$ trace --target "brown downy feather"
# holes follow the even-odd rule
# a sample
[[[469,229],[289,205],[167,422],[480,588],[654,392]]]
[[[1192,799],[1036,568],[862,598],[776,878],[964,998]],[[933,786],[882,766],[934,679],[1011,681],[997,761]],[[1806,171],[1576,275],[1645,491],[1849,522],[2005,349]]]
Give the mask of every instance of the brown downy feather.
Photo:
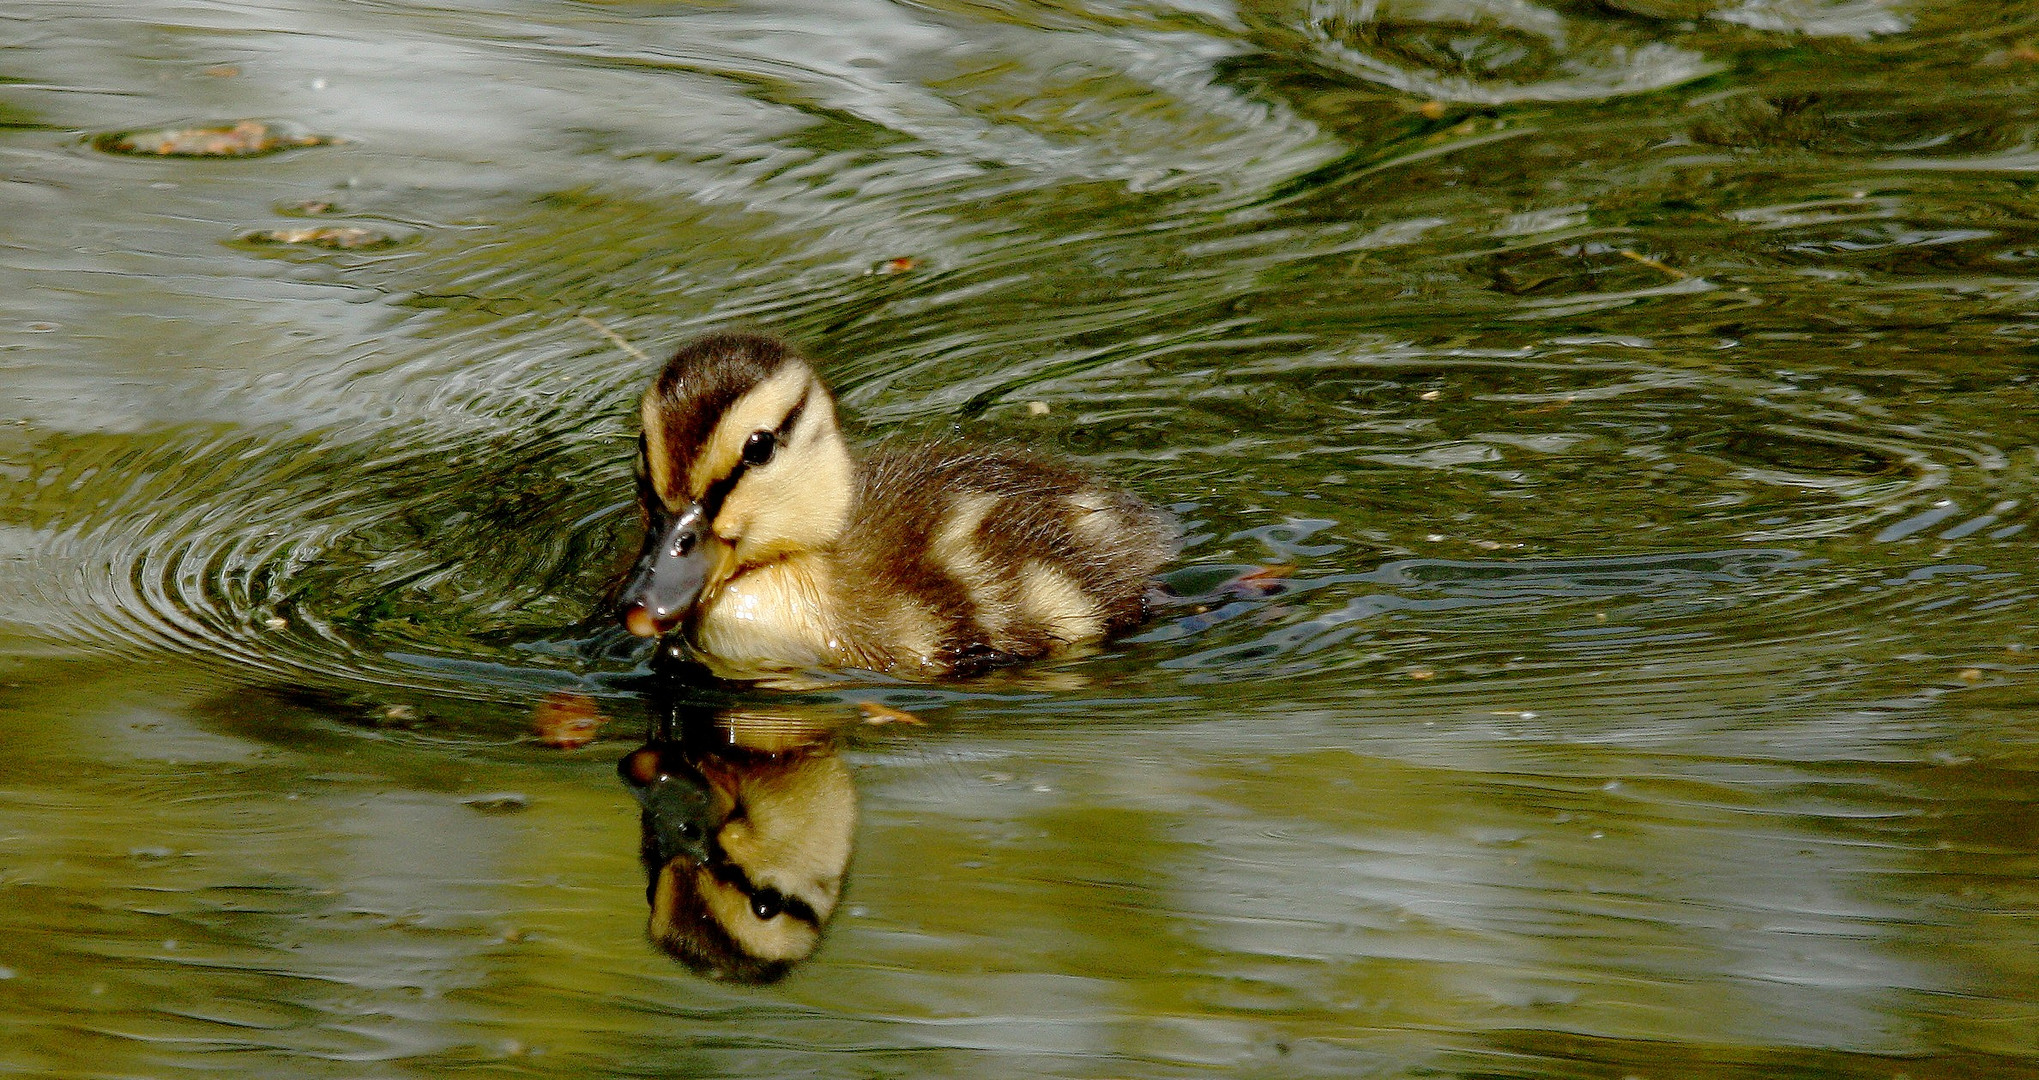
[[[861,464],[849,535],[882,539],[883,543],[844,543],[841,555],[845,579],[871,581],[876,632],[901,605],[919,609],[940,629],[926,663],[947,673],[966,673],[1044,655],[1060,647],[1115,635],[1143,621],[1147,580],[1176,550],[1176,525],[1169,515],[1066,464],[1016,449],[946,443],[880,452]]]

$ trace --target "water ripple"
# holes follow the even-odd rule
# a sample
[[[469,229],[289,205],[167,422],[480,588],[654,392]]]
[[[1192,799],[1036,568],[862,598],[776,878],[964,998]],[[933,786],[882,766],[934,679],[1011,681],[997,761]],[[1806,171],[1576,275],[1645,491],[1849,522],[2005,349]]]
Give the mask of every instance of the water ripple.
[[[534,664],[525,644],[549,637],[587,637],[576,629],[599,597],[606,556],[628,544],[615,536],[635,515],[613,492],[627,489],[623,463],[589,454],[607,442],[539,439],[509,434],[449,446],[443,439],[348,427],[315,434],[169,431],[147,440],[72,438],[61,452],[44,447],[43,491],[62,491],[62,505],[27,501],[28,523],[16,526],[31,630],[120,652],[170,651],[204,656],[267,674],[483,692],[490,686],[558,685],[579,680],[572,664]],[[450,679],[423,656],[490,658],[502,667],[493,677],[469,671]],[[488,471],[494,484],[460,482],[474,468]],[[453,401],[469,392],[455,385],[438,396]]]

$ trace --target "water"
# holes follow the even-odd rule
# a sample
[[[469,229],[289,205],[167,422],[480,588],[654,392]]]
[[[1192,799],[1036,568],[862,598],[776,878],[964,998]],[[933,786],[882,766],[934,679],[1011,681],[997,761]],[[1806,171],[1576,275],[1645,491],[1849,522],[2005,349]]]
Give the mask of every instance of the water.
[[[2039,495],[2039,19],[2018,5],[1847,0],[1215,4],[49,3],[14,2],[0,44],[0,786],[0,1069],[42,1075],[1617,1076],[2039,1077],[2039,713],[2033,506]],[[1192,540],[1169,582],[1194,597],[1112,650],[968,683],[926,688],[850,678],[824,694],[736,694],[737,708],[840,716],[861,819],[842,908],[815,958],[764,989],[701,979],[647,946],[636,806],[614,766],[645,734],[644,651],[593,612],[609,574],[634,552],[629,459],[635,394],[651,371],[586,319],[655,354],[710,326],[769,328],[820,356],[861,442],[949,433],[1052,445],[1183,513]],[[238,159],[118,155],[98,137],[251,120],[335,141]],[[530,716],[556,693],[590,698],[611,720],[587,749],[538,746]],[[337,249],[257,234],[358,228],[387,246]],[[910,710],[923,725],[856,725],[858,700]]]

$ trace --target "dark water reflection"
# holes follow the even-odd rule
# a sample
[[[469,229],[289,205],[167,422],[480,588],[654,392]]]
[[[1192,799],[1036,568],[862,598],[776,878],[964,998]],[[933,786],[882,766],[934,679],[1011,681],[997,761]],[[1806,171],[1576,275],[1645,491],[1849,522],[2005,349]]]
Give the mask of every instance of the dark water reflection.
[[[0,828],[0,1068],[35,1073],[926,1075],[2039,1076],[2039,803],[2033,559],[2039,357],[2039,20],[2018,4],[1741,0],[1486,3],[354,4],[11,4],[0,43]],[[1110,651],[960,685],[910,686],[854,676],[805,697],[701,698],[695,705],[853,717],[860,700],[913,711],[926,725],[854,726],[841,750],[863,821],[842,904],[816,957],[769,989],[699,979],[645,945],[638,807],[613,770],[647,722],[645,651],[588,613],[631,546],[631,402],[649,371],[580,316],[656,353],[705,327],[747,323],[795,338],[821,360],[862,440],[949,433],[1054,446],[1180,510],[1192,538],[1169,583],[1188,599]],[[238,159],[105,153],[95,136],[256,119],[333,142]],[[563,753],[530,741],[532,705],[558,691],[589,696],[613,719],[595,747]],[[397,242],[353,250],[243,238],[315,227],[359,228]]]

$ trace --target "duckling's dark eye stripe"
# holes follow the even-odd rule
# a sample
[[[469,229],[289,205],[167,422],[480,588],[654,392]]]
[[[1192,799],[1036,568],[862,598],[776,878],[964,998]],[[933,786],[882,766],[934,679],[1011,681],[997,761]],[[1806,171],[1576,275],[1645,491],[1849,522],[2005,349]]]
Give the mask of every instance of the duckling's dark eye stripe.
[[[742,893],[748,900],[753,901],[762,893],[769,891],[754,884],[742,868],[729,861],[718,840],[713,843],[712,856],[707,868],[712,876],[719,882]],[[822,920],[811,906],[800,898],[769,890],[778,896],[780,912],[818,928]]]
[[[728,474],[712,483],[704,493],[700,502],[703,512],[703,520],[713,522],[719,517],[722,505],[728,495],[747,468],[747,464],[740,460]]]
[[[649,459],[649,446],[647,436],[641,431],[638,438],[638,453],[633,470],[636,487],[642,505],[648,508],[662,506],[652,474],[652,466]]]
[[[814,391],[812,383],[801,398],[790,410],[774,432],[775,439],[783,445],[807,406]]]
[[[719,516],[722,504],[750,465],[740,457],[729,473],[710,484],[700,500],[704,511],[705,519],[712,522]],[[811,383],[808,391],[790,410],[774,431],[775,439],[783,441],[802,415],[813,392]]]

